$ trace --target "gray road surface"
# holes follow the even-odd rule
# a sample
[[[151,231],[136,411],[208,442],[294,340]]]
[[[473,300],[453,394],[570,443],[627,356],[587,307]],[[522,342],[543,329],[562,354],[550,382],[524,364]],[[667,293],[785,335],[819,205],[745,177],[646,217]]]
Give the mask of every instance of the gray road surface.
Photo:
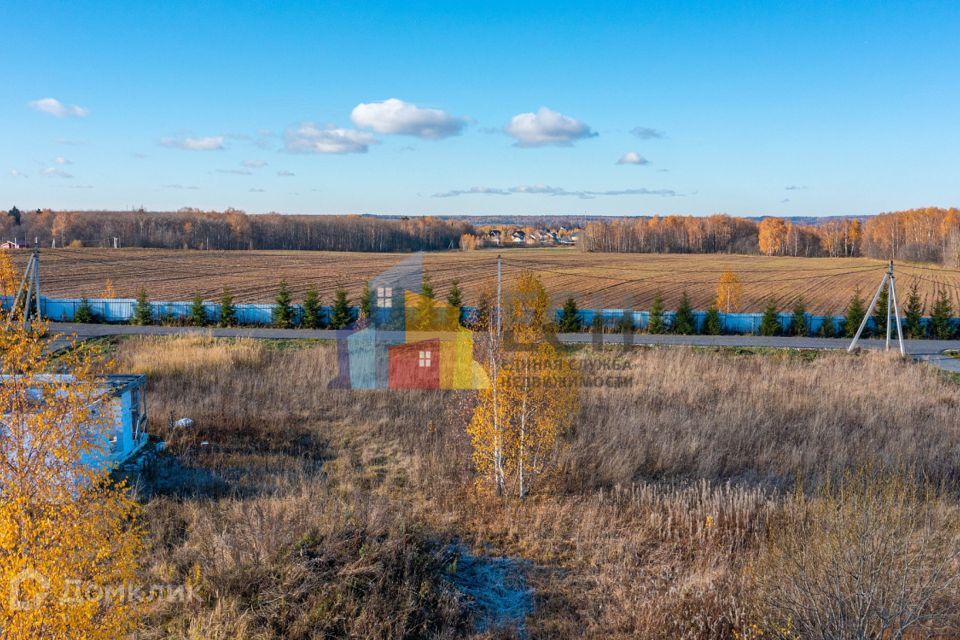
[[[211,335],[217,337],[243,337],[255,339],[336,339],[337,332],[332,330],[281,329],[255,327],[249,328],[209,328],[63,323],[50,323],[50,332],[83,339],[123,335]],[[707,336],[659,335],[637,334],[632,337],[634,345],[642,346],[651,345],[680,346],[810,349],[846,349],[849,344],[847,339],[745,336],[741,335]],[[915,359],[925,361],[943,369],[960,373],[960,359],[944,356],[943,351],[960,350],[960,340],[943,341],[937,340],[908,340],[905,344],[907,353]],[[560,341],[569,344],[591,344],[595,337],[588,333],[560,334]],[[884,349],[884,340],[861,340],[858,345],[865,349]],[[616,334],[608,334],[604,336],[604,345],[622,345],[623,336]]]

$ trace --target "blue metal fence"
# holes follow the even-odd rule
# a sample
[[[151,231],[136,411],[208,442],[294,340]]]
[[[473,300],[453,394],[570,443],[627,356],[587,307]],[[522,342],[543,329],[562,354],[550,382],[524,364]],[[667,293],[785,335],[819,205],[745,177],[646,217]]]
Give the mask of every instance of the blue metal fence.
[[[133,316],[136,303],[136,299],[101,299],[94,298],[86,300],[98,322],[121,323],[129,322]],[[649,322],[649,312],[618,309],[579,310],[578,315],[585,329],[591,327],[598,314],[604,326],[611,329],[620,325],[625,313],[632,317],[634,329],[645,330]],[[762,317],[762,313],[720,313],[722,332],[728,334],[758,334]],[[82,300],[78,298],[54,298],[40,297],[41,312],[45,318],[55,321],[72,321]],[[238,325],[271,325],[273,304],[239,303],[235,305]],[[156,301],[151,303],[154,321],[179,321],[189,319],[192,309],[192,301]],[[824,316],[807,314],[807,325],[811,334],[817,334],[825,322],[833,322],[835,332],[842,328],[845,318],[841,316]],[[216,302],[205,301],[204,306],[209,322],[214,323],[220,321],[220,305]],[[693,312],[696,331],[703,332],[707,314],[703,311]],[[781,328],[785,331],[789,330],[792,322],[792,313],[778,313]],[[9,309],[12,304],[13,296],[0,296],[0,308]],[[461,319],[466,320],[475,315],[477,309],[470,307],[463,307]],[[325,306],[320,308],[322,316],[327,323],[332,315],[332,307]],[[674,323],[675,311],[664,312],[664,319],[669,324]],[[302,317],[302,306],[292,305],[297,318]],[[868,329],[875,330],[875,324],[872,316],[867,323]],[[953,318],[954,327],[960,327],[960,318]],[[352,307],[353,318],[357,316],[359,308]],[[555,318],[559,319],[561,312],[558,308]],[[923,318],[922,323],[929,324],[929,318]]]

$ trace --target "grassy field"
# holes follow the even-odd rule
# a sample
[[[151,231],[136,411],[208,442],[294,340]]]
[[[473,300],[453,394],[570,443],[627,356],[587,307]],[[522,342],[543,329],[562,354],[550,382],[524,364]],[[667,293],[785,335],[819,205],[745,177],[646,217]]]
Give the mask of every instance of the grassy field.
[[[148,373],[152,431],[167,439],[168,449],[139,481],[150,545],[143,569],[151,581],[191,581],[201,598],[191,606],[157,603],[149,612],[142,638],[634,638],[745,639],[807,636],[803,616],[785,603],[808,603],[826,588],[843,598],[846,583],[835,583],[829,572],[838,562],[871,567],[878,547],[889,550],[883,570],[867,574],[850,594],[904,599],[902,587],[922,579],[932,587],[906,605],[922,612],[939,637],[957,637],[957,590],[936,567],[957,575],[957,487],[960,387],[926,368],[876,354],[823,354],[811,359],[786,353],[744,354],[721,350],[639,349],[624,357],[634,384],[623,388],[582,388],[580,416],[556,453],[558,474],[525,502],[494,497],[477,481],[465,428],[474,398],[470,392],[357,392],[325,389],[335,369],[333,346],[303,342],[288,350],[257,342],[191,337],[120,340],[114,356],[121,371]],[[879,490],[857,490],[855,481],[839,493],[824,489],[869,461],[871,480],[892,476]],[[506,614],[497,608],[512,589],[526,595]],[[191,430],[169,428],[168,420],[188,416],[197,422]],[[933,488],[916,493],[914,479],[924,477]],[[808,496],[789,490],[798,481]]]
[[[858,285],[869,298],[881,278],[886,263],[872,259],[762,257],[737,255],[649,254],[591,254],[572,249],[512,249],[503,251],[505,280],[509,281],[526,268],[539,273],[558,306],[568,296],[574,296],[582,308],[623,308],[648,309],[657,291],[662,293],[668,308],[675,307],[683,291],[688,291],[695,308],[705,309],[715,297],[718,278],[726,269],[735,272],[744,286],[740,311],[760,311],[772,297],[785,307],[802,295],[810,312],[841,313]],[[106,279],[111,279],[119,296],[133,298],[142,284],[153,300],[186,300],[198,293],[207,299],[216,299],[225,285],[231,288],[239,302],[269,302],[274,297],[279,279],[286,278],[298,302],[309,285],[317,286],[325,303],[330,304],[337,281],[344,284],[355,301],[364,282],[411,255],[406,254],[258,251],[218,252],[134,249],[61,249],[42,252],[42,286],[46,296],[101,296]],[[482,288],[493,286],[496,274],[496,251],[426,253],[425,268],[442,296],[453,279],[459,279],[468,305],[474,301]],[[901,298],[915,279],[929,304],[938,282],[949,286],[957,307],[960,273],[932,266],[907,264],[897,265]],[[25,262],[27,252],[20,252],[17,261]]]

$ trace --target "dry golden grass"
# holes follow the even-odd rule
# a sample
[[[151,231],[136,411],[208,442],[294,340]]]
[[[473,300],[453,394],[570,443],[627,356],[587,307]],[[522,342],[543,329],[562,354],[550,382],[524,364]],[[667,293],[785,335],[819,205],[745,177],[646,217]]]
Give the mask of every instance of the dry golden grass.
[[[480,553],[513,556],[535,591],[535,608],[523,623],[529,638],[728,638],[751,629],[760,614],[747,568],[767,546],[771,530],[784,521],[786,500],[778,489],[796,478],[813,488],[869,457],[879,468],[927,473],[932,481],[955,487],[960,388],[927,369],[877,356],[824,355],[810,362],[798,357],[655,349],[630,353],[634,387],[583,390],[583,413],[560,455],[560,470],[547,487],[524,502],[496,499],[476,480],[464,429],[473,401],[469,392],[327,391],[335,363],[331,344],[279,350],[271,345],[195,338],[134,338],[121,342],[117,359],[124,370],[152,370],[148,400],[153,428],[169,441],[169,451],[141,482],[153,545],[145,571],[162,581],[195,580],[203,599],[192,607],[158,606],[148,616],[146,637],[276,638],[519,637],[515,629],[470,634],[475,609],[451,586],[457,541]],[[193,430],[171,430],[164,425],[167,416],[195,418]]]
[[[735,271],[744,286],[741,311],[761,311],[772,296],[785,307],[802,295],[810,312],[841,313],[858,285],[867,296],[878,285],[886,263],[870,259],[772,257],[719,254],[601,254],[554,248],[503,250],[505,279],[510,283],[524,268],[537,271],[559,306],[567,296],[574,296],[582,308],[649,308],[657,291],[662,291],[668,308],[674,308],[686,289],[695,308],[706,309],[715,297],[717,281],[724,270]],[[356,302],[364,282],[412,255],[336,252],[151,250],[60,249],[43,252],[43,287],[46,295],[100,297],[109,278],[120,296],[134,297],[142,284],[154,300],[187,300],[198,293],[206,299],[217,299],[225,285],[231,288],[239,302],[273,302],[279,280],[286,277],[297,302],[311,285],[317,287],[325,304],[330,304],[337,281],[342,281]],[[474,303],[481,289],[494,283],[497,251],[426,253],[424,266],[443,296],[452,280],[459,279],[468,305]],[[960,274],[934,266],[898,265],[901,298],[918,275],[921,294],[931,301],[937,281],[947,284],[958,306],[956,294]],[[16,255],[22,268],[25,252]]]
[[[584,395],[583,418],[568,450],[568,476],[577,485],[611,485],[639,478],[683,477],[738,480],[784,486],[799,478],[817,484],[867,460],[878,459],[886,465],[908,466],[943,482],[955,482],[960,462],[960,387],[924,367],[881,352],[864,353],[859,358],[837,353],[822,353],[810,362],[800,354],[783,353],[762,357],[723,350],[647,349],[633,351],[629,373],[633,385],[628,388],[598,388]]]

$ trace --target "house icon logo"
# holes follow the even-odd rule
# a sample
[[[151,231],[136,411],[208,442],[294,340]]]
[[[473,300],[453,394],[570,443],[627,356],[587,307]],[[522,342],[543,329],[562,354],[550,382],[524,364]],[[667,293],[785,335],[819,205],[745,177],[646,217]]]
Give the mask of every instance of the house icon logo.
[[[50,590],[50,582],[44,575],[31,568],[27,568],[14,576],[10,581],[8,587],[8,597],[9,609],[17,611],[32,610],[40,606]]]
[[[370,317],[359,321],[355,329],[338,331],[338,375],[330,384],[330,388],[351,389],[481,389],[490,385],[486,373],[474,359],[474,333],[460,324],[460,310],[426,296],[423,287],[423,253],[418,253],[374,278],[369,284],[373,299]]]

